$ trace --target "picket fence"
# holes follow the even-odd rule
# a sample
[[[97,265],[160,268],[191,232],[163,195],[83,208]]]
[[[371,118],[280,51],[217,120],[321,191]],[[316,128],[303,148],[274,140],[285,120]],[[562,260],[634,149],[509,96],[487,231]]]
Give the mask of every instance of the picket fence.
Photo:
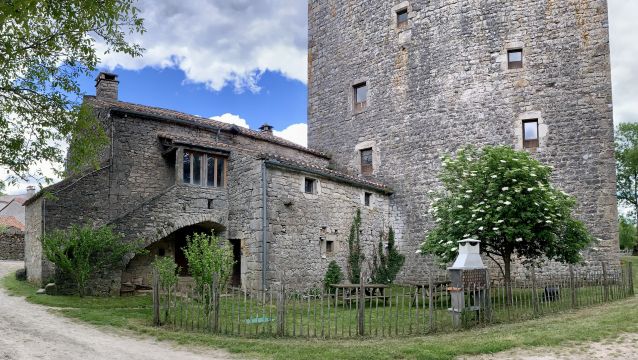
[[[604,263],[599,271],[571,268],[568,273],[539,277],[532,269],[525,280],[517,279],[511,282],[511,298],[508,302],[506,283],[501,279],[493,279],[484,286],[469,285],[465,289],[465,304],[460,323],[453,321],[449,279],[428,279],[422,284],[384,287],[380,285],[366,284],[333,288],[329,291],[314,289],[303,291],[287,289],[285,280],[268,290],[247,292],[237,288],[220,286],[215,275],[213,282],[197,290],[193,285],[177,284],[168,288],[161,288],[158,276],[154,273],[153,300],[153,324],[181,330],[249,337],[267,336],[321,338],[384,337],[418,335],[499,323],[506,323],[559,313],[566,310],[600,304],[634,296],[633,273],[630,263],[621,268],[609,270]],[[477,307],[477,298],[482,296],[484,301]]]

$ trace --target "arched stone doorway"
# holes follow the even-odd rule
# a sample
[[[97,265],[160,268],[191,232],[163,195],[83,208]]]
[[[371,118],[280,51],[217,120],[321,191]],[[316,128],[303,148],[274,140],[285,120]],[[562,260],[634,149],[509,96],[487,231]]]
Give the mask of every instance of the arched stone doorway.
[[[187,244],[187,238],[196,233],[212,233],[225,239],[226,227],[221,224],[210,221],[204,221],[185,226],[173,230],[165,236],[157,240],[146,247],[147,253],[135,256],[127,264],[122,274],[122,283],[129,283],[134,285],[149,286],[152,280],[152,269],[151,265],[156,257],[172,257],[180,268],[180,276],[189,277],[188,264],[183,249]],[[239,242],[230,241],[233,249],[235,264],[233,271],[232,281],[234,286],[240,286],[241,254]]]

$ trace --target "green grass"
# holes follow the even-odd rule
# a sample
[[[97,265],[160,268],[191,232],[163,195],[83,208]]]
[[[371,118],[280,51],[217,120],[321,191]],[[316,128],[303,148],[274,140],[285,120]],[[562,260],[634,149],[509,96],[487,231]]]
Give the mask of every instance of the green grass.
[[[555,346],[572,342],[597,341],[624,333],[638,332],[638,298],[633,298],[612,303],[548,316],[539,319],[511,324],[504,324],[466,331],[428,336],[384,339],[323,340],[283,339],[251,339],[186,332],[176,332],[169,329],[150,327],[150,300],[148,296],[117,298],[88,298],[35,295],[35,288],[26,283],[15,281],[12,275],[4,279],[3,284],[13,294],[26,297],[28,301],[62,309],[55,310],[67,316],[97,325],[130,330],[155,337],[161,340],[171,340],[183,345],[197,345],[222,349],[246,357],[282,359],[323,359],[328,358],[355,359],[451,359],[463,355],[492,353],[518,347]],[[638,257],[631,260],[638,263]]]

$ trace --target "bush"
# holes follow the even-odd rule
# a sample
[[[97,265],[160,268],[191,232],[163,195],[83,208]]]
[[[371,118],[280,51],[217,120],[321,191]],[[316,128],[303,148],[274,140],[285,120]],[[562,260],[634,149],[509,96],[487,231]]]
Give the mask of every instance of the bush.
[[[352,223],[348,240],[348,247],[349,251],[348,260],[348,277],[351,283],[356,284],[360,283],[360,274],[362,265],[365,258],[361,248],[360,239],[361,213],[358,208]]]
[[[200,233],[196,233],[191,236],[187,237],[187,246],[183,249],[188,263],[189,271],[195,281],[198,291],[203,291],[206,284],[212,284],[213,278],[213,273],[217,273],[219,277],[219,286],[222,287],[227,283],[230,277],[234,263],[232,247],[228,241],[218,237],[213,234]]]
[[[326,292],[331,293],[335,290],[329,286],[332,284],[340,284],[344,277],[342,270],[336,261],[332,260],[329,264],[327,271],[324,278],[324,288]]]
[[[124,256],[131,253],[141,253],[146,251],[140,248],[141,242],[126,243],[122,241],[123,235],[114,233],[111,227],[106,226],[95,228],[86,225],[82,226],[74,225],[69,230],[55,230],[45,235],[42,241],[43,249],[47,259],[53,263],[70,279],[75,283],[78,293],[82,298],[86,293],[87,283],[91,277],[98,272],[114,268],[121,263]]]
[[[162,288],[169,289],[173,286],[177,284],[178,279],[179,267],[172,258],[168,257],[158,257],[153,261],[152,265],[157,272],[158,272],[160,285]]]
[[[394,230],[390,228],[387,235],[387,254],[384,248],[384,234],[381,234],[377,250],[377,255],[373,260],[371,281],[376,284],[391,284],[395,279],[402,267],[405,261],[405,256],[399,253],[396,248]]]

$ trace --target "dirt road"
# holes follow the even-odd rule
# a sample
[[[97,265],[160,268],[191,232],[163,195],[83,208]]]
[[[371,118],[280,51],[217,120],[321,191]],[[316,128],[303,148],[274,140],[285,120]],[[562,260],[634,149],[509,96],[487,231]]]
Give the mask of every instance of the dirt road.
[[[0,288],[0,360],[45,359],[83,360],[88,359],[123,359],[132,360],[155,359],[183,359],[187,360],[204,359],[231,359],[230,355],[224,351],[216,350],[187,349],[173,346],[169,343],[162,343],[146,338],[117,335],[102,331],[90,326],[77,323],[51,313],[44,307],[26,302],[23,298],[10,296]],[[20,262],[0,261],[0,278],[24,265]]]
[[[569,345],[550,348],[516,349],[491,355],[486,355],[475,357],[462,357],[459,359],[468,360],[581,360],[585,359],[590,360],[626,360],[638,358],[638,334],[624,334],[616,338],[609,339],[599,342]]]

